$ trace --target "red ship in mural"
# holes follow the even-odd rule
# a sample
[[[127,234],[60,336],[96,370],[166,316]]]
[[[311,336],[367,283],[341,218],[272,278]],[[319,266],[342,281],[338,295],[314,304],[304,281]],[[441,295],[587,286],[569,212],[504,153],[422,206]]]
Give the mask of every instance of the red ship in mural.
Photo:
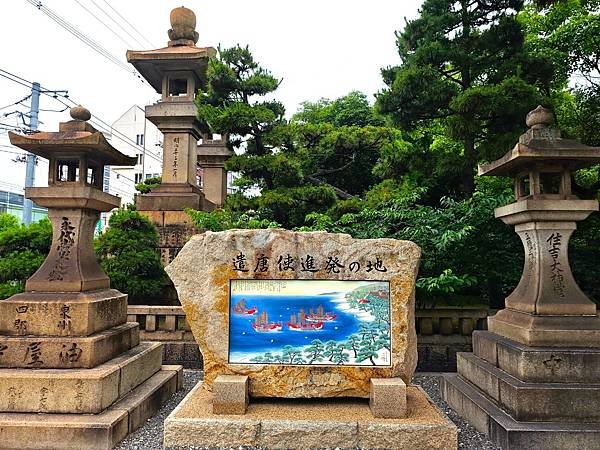
[[[266,312],[262,312],[259,316],[256,317],[254,322],[251,327],[257,332],[263,333],[272,332],[277,332],[282,330],[282,322],[268,322],[268,316]]]
[[[302,308],[298,314],[292,314],[289,322],[287,322],[288,329],[292,331],[319,331],[323,329],[324,323],[323,321],[309,321],[303,309]]]
[[[316,312],[311,308],[307,317],[306,315],[306,321],[311,322],[329,322],[335,320],[337,316],[336,314],[329,312],[325,313],[322,305],[319,305]]]
[[[257,313],[258,312],[258,308],[257,307],[253,307],[247,308],[245,303],[245,299],[241,299],[240,301],[236,303],[233,307],[233,312],[238,315],[253,315]]]

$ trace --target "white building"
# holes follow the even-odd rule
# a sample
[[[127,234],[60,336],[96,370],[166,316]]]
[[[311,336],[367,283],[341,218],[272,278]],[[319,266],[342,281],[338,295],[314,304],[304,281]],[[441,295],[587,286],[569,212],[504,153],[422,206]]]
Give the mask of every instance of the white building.
[[[135,185],[148,178],[161,176],[162,170],[162,148],[163,136],[156,126],[146,119],[144,109],[134,104],[111,125],[111,135],[106,137],[115,148],[128,155],[137,157],[137,165],[128,167],[118,166],[111,166],[105,173],[105,183],[104,190],[121,198],[121,205],[134,204]],[[108,225],[108,214],[102,214],[102,229]]]

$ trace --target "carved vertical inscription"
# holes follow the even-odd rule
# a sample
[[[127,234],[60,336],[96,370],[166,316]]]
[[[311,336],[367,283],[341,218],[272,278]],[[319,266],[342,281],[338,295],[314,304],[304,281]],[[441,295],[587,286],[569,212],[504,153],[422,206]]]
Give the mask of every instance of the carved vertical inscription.
[[[48,281],[62,281],[67,271],[68,262],[70,258],[71,252],[75,242],[75,227],[73,227],[71,222],[68,217],[63,217],[60,228],[60,234],[58,239],[57,252],[57,257],[53,267],[48,276]]]
[[[70,332],[71,330],[71,325],[70,306],[66,304],[65,303],[62,307],[61,305],[60,314],[60,319],[58,323],[58,328],[63,331]]]
[[[564,271],[561,266],[561,262],[559,260],[562,242],[562,236],[558,231],[550,235],[546,241],[548,244],[548,252],[551,257],[551,262],[550,266],[551,274],[550,276],[554,293],[563,299],[566,295],[566,288],[563,273]]]
[[[26,316],[29,307],[27,305],[23,305],[15,308],[16,313],[16,317],[14,323],[14,327],[19,335],[27,335],[27,323]]]
[[[527,256],[528,268],[529,276],[531,276],[533,271],[535,267],[536,262],[535,245],[529,233],[525,232],[525,239],[527,251]]]
[[[75,386],[75,395],[74,397],[76,401],[76,411],[80,413],[83,409],[83,389],[84,387],[83,380],[80,379],[76,381]]]
[[[17,406],[17,402],[21,399],[23,393],[22,389],[17,389],[16,387],[12,386],[8,388],[8,409],[11,410],[15,410]]]
[[[172,170],[172,174],[173,178],[177,178],[178,168],[178,162],[179,148],[180,138],[176,136],[173,140],[173,157]]]
[[[49,391],[49,389],[45,387],[41,387],[40,391],[39,410],[42,412],[46,412],[48,408],[47,406],[47,402],[48,398],[47,395]]]

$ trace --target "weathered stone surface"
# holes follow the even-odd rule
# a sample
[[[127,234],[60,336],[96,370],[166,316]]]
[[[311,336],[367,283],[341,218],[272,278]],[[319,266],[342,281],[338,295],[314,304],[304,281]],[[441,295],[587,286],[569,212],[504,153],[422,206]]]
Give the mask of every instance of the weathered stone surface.
[[[597,383],[600,378],[600,349],[596,348],[566,347],[529,347],[487,331],[474,331],[473,336],[473,345],[474,355],[485,360],[511,375],[525,382],[567,383]],[[493,348],[493,353],[487,350]]]
[[[177,389],[177,379],[181,370],[180,366],[164,366],[161,370],[105,411],[95,415],[79,414],[0,413],[0,449],[12,450],[16,449],[25,450],[110,450],[129,433],[135,430],[157,411]]]
[[[5,412],[72,413],[98,414],[121,397],[143,382],[160,369],[161,348],[159,343],[142,343],[133,349],[116,358],[92,369],[0,369],[0,411]]]
[[[349,396],[368,397],[371,378],[401,377],[408,384],[416,366],[416,336],[414,324],[414,288],[421,250],[412,242],[388,239],[366,240],[355,240],[348,235],[317,232],[297,233],[281,230],[234,230],[218,233],[207,232],[193,237],[166,270],[175,284],[188,321],[203,354],[206,386],[210,389],[215,378],[222,374],[248,375],[250,379],[250,397],[320,397]],[[229,281],[236,279],[323,279],[346,280],[390,280],[392,357],[390,367],[324,367],[228,364],[228,343]],[[234,270],[233,260],[241,251],[251,261],[261,253],[277,262],[279,255],[291,255],[298,261],[301,256],[314,255],[319,268],[319,272],[277,271],[277,264],[272,264],[266,272],[254,273],[251,267],[248,272]],[[359,261],[363,269],[378,256],[385,262],[386,272],[361,270],[358,274],[345,267],[337,273],[324,271],[327,255],[337,256],[342,261]]]
[[[517,379],[470,353],[458,353],[458,374],[493,399],[516,420],[524,422],[575,422],[600,423],[600,383],[527,383]]]
[[[248,376],[224,375],[220,375],[214,380],[213,387],[213,414],[245,414],[249,402],[248,391]]]
[[[371,378],[370,406],[373,417],[384,418],[401,418],[405,417],[407,412],[406,401],[406,385],[401,378]]]
[[[0,335],[17,336],[87,336],[127,322],[127,295],[112,289],[89,292],[25,292],[0,301]]]
[[[449,374],[442,377],[440,387],[443,398],[455,411],[472,424],[481,432],[489,436],[492,441],[505,450],[565,450],[598,449],[600,440],[600,423],[578,423],[520,422],[515,420],[480,391],[457,374]]]
[[[131,349],[139,344],[138,323],[128,323],[85,337],[50,337],[30,336],[16,337],[0,336],[0,368],[57,368],[62,369],[85,368],[92,368],[109,360]],[[38,355],[34,356],[35,351],[39,351]]]
[[[457,429],[432,403],[422,389],[414,386],[407,386],[407,414],[405,418],[387,419],[373,418],[367,399],[325,399],[319,402],[300,399],[259,400],[251,402],[244,416],[212,414],[212,394],[198,384],[166,419],[164,445],[166,449],[183,449],[191,447],[233,447],[246,446],[264,448],[291,448],[298,449],[321,448],[341,448],[346,449],[365,448],[398,449],[457,449]]]

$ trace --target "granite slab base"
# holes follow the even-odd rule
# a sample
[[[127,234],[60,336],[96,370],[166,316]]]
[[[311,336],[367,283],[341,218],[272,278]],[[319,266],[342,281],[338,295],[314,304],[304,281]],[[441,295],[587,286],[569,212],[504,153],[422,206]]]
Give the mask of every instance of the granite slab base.
[[[531,347],[491,332],[478,331],[473,334],[473,353],[457,353],[458,374],[444,376],[440,384],[442,398],[460,415],[505,450],[521,450],[538,449],[551,450],[600,449],[600,382],[597,365],[600,354],[597,348],[568,347]]]
[[[301,449],[324,448],[354,449],[358,448],[381,449],[425,449],[447,450],[457,448],[457,429],[432,402],[420,387],[412,386],[407,387],[407,417],[400,419],[386,419],[374,418],[369,407],[368,399],[351,398],[319,399],[251,399],[245,415],[218,415],[212,413],[212,394],[199,383],[184,399],[165,421],[164,447],[169,450],[177,450],[192,447],[247,447]]]
[[[96,414],[105,409],[160,370],[162,351],[160,343],[142,343],[136,347],[111,360],[92,369],[0,369],[0,411],[5,412],[38,413],[81,413]]]
[[[522,422],[515,420],[492,400],[456,373],[441,377],[440,388],[442,397],[449,405],[455,411],[477,429],[504,450],[600,450],[600,423]]]
[[[129,434],[139,427],[161,407],[173,393],[182,388],[182,366],[163,366],[160,370],[107,409],[98,414],[43,414],[21,413],[0,413],[0,449],[43,450],[109,450]]]

